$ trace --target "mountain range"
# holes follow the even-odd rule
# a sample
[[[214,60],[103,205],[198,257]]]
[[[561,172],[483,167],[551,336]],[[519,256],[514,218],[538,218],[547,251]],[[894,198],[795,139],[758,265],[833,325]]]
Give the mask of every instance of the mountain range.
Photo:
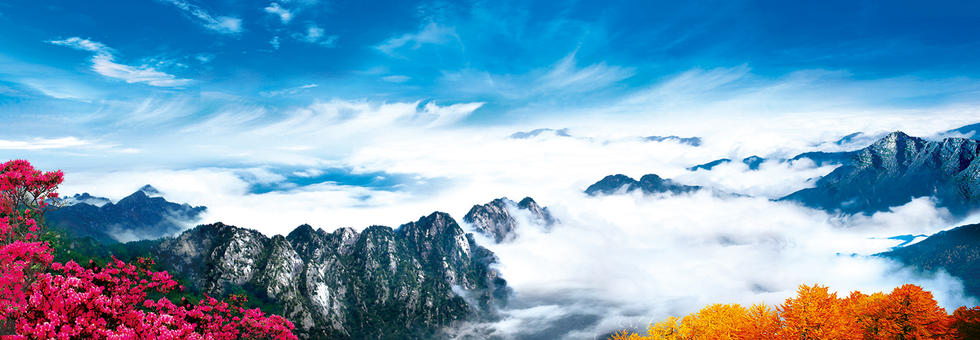
[[[161,197],[149,197],[150,188],[144,188],[115,204],[107,202],[98,208],[87,194],[73,196],[76,202],[61,208],[54,221],[82,220],[86,229],[69,234],[59,258],[81,260],[92,257],[106,259],[111,255],[126,261],[145,256],[156,259],[159,269],[169,271],[194,293],[216,296],[243,294],[266,311],[281,314],[294,323],[302,339],[397,339],[438,337],[443,328],[462,321],[494,320],[497,309],[506,305],[510,292],[506,282],[494,267],[498,259],[491,251],[483,247],[448,214],[436,212],[397,227],[371,226],[359,232],[347,227],[329,232],[306,225],[299,226],[287,235],[266,236],[255,230],[217,223],[199,225],[175,235],[122,243],[104,234],[97,238],[95,231],[117,223],[114,218],[130,218],[123,226],[156,226],[176,207],[187,206],[168,202]],[[543,207],[527,196],[517,203],[505,198],[474,206],[465,218],[474,231],[500,242],[512,240],[522,220],[548,227],[559,222]],[[116,209],[142,212],[138,214],[118,215]],[[115,214],[113,218],[89,218],[100,213]],[[58,228],[67,228],[71,224],[60,224]],[[191,211],[203,211],[203,206]]]
[[[795,201],[811,207],[851,214],[856,213],[869,214],[905,204],[917,197],[935,197],[937,205],[948,208],[954,215],[962,216],[980,205],[980,141],[962,138],[946,138],[940,141],[933,141],[911,136],[901,132],[893,132],[880,139],[868,147],[855,151],[845,164],[818,180],[814,188],[803,189],[786,196],[783,200]]]
[[[127,261],[141,255],[155,258],[160,268],[171,272],[192,291],[208,295],[245,294],[269,312],[279,313],[295,323],[301,338],[322,339],[438,338],[444,329],[462,321],[496,321],[498,309],[506,305],[511,294],[506,281],[496,269],[497,256],[477,242],[479,238],[465,232],[464,226],[496,243],[512,242],[525,222],[548,228],[561,224],[547,209],[528,196],[517,203],[504,197],[473,206],[464,217],[462,226],[446,213],[435,212],[397,227],[371,226],[359,232],[348,227],[327,231],[302,224],[287,235],[267,236],[255,230],[218,223],[204,224],[184,231],[189,222],[200,218],[207,208],[169,202],[149,185],[117,202],[84,193],[62,200],[61,208],[48,213],[47,222],[58,229],[70,231],[72,255],[116,256]],[[977,141],[960,138],[931,141],[895,132],[860,150],[835,153],[807,153],[796,157],[843,164],[816,182],[816,187],[802,190],[782,198],[816,208],[845,213],[870,213],[903,204],[915,197],[930,196],[955,213],[962,214],[977,206]],[[968,225],[933,235],[923,241],[880,254],[923,271],[944,270],[964,280],[968,294],[980,297],[980,225]],[[703,189],[648,174],[638,180],[619,174],[607,176],[584,190],[587,195],[609,195],[639,190],[648,194],[665,193],[680,194]],[[759,157],[745,163],[750,167],[765,160]]]
[[[436,212],[398,227],[372,226],[358,232],[347,227],[328,232],[304,224],[285,236],[268,237],[254,230],[217,223],[197,226],[176,236],[138,243],[144,252],[157,260],[161,268],[186,279],[191,287],[214,296],[243,292],[282,308],[281,314],[296,324],[298,332],[307,338],[351,339],[422,338],[433,336],[442,327],[461,320],[492,318],[496,309],[506,303],[508,292],[506,282],[491,265],[497,261],[494,254],[476,243],[448,214]]]
[[[45,221],[50,226],[67,232],[74,237],[91,237],[102,243],[112,243],[155,238],[172,235],[199,221],[207,209],[202,206],[195,207],[190,205],[170,202],[160,196],[160,192],[148,184],[130,195],[114,203],[105,198],[93,196],[87,193],[73,195],[60,202],[61,207],[45,213]]]
[[[639,190],[646,194],[663,193],[669,192],[675,194],[691,192],[701,189],[701,186],[690,186],[677,183],[669,179],[664,179],[655,174],[648,174],[641,177],[639,181],[622,174],[616,174],[607,176],[586,188],[585,193],[591,196],[616,194],[622,192],[630,192]]]

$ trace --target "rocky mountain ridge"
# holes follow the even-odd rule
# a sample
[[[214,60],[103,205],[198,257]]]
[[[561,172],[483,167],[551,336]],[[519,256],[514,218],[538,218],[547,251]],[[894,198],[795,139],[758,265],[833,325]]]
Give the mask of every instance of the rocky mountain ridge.
[[[347,227],[328,232],[304,224],[285,236],[267,237],[257,231],[218,223],[198,226],[175,237],[140,243],[164,269],[186,278],[191,286],[216,296],[244,291],[262,297],[281,307],[283,316],[294,322],[303,338],[357,339],[372,338],[427,338],[437,334],[440,328],[462,320],[493,318],[495,309],[506,303],[508,292],[506,282],[491,265],[497,260],[493,253],[477,244],[448,214],[437,212],[398,227],[372,226],[358,232]]]
[[[957,138],[947,138],[940,141],[932,141],[907,135],[901,132],[893,132],[865,148],[854,152],[850,159],[842,166],[817,181],[816,187],[800,190],[781,199],[796,201],[812,207],[847,213],[864,213],[868,214],[904,204],[918,197],[935,197],[938,205],[947,208],[956,215],[966,214],[980,205],[980,142],[971,139]]]
[[[516,236],[516,231],[519,224],[518,219],[515,215],[521,213],[526,213],[532,223],[547,227],[554,225],[557,221],[551,214],[547,207],[540,207],[531,197],[526,197],[517,203],[504,197],[482,205],[474,205],[464,217],[463,221],[473,226],[474,230],[492,239],[497,243],[512,241]]]

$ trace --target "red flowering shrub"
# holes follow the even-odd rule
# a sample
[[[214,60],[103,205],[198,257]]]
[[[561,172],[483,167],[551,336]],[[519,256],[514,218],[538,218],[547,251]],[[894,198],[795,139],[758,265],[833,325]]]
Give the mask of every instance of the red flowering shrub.
[[[227,302],[208,297],[195,304],[183,299],[179,306],[164,297],[155,301],[146,298],[148,293],[169,293],[180,287],[167,272],[155,272],[149,269],[153,260],[142,258],[134,265],[115,259],[102,268],[90,263],[87,269],[72,261],[64,264],[53,262],[51,251],[47,244],[37,241],[41,227],[38,222],[50,200],[58,196],[54,191],[63,178],[61,171],[44,173],[36,170],[26,161],[19,160],[0,164],[0,327],[0,332],[20,338],[174,339],[297,339],[292,333],[293,324],[280,316],[265,316],[259,309],[244,309],[245,297],[233,296]]]

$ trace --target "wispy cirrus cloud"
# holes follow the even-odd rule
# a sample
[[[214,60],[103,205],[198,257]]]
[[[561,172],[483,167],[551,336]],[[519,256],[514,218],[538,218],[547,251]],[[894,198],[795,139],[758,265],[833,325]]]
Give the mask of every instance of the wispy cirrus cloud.
[[[173,5],[197,21],[206,28],[219,33],[226,34],[237,34],[242,32],[242,20],[238,18],[226,16],[214,16],[199,6],[183,0],[159,0]]]
[[[439,80],[445,87],[457,92],[466,94],[487,95],[507,100],[523,100],[531,98],[544,98],[588,94],[609,88],[633,76],[635,72],[634,68],[610,65],[602,61],[582,66],[576,58],[576,54],[573,52],[549,66],[531,70],[523,74],[500,74],[483,70],[469,69],[443,73]]]
[[[397,37],[393,37],[386,40],[375,47],[378,50],[386,54],[393,55],[399,49],[405,47],[417,49],[426,44],[434,44],[438,45],[447,43],[454,39],[458,41],[460,37],[456,34],[456,30],[452,27],[441,25],[431,21],[418,32],[414,33],[407,33]]]
[[[137,66],[122,64],[115,61],[115,51],[104,44],[87,39],[72,37],[61,40],[53,40],[48,42],[55,45],[63,46],[95,53],[91,59],[92,64],[91,69],[104,76],[123,80],[128,83],[143,83],[158,87],[179,87],[191,83],[192,79],[183,79],[145,65]]]
[[[303,85],[279,90],[267,91],[259,93],[263,96],[272,97],[282,95],[289,95],[298,93],[303,90],[315,88],[319,87],[319,85],[315,83],[312,83]]]
[[[388,75],[390,76],[386,76],[382,77],[382,80],[392,83],[402,83],[407,81],[411,79],[411,77],[403,75]]]
[[[70,137],[54,138],[38,138],[27,140],[4,140],[0,139],[0,150],[33,150],[54,149],[58,149],[83,146],[90,145],[90,142],[69,136]]]

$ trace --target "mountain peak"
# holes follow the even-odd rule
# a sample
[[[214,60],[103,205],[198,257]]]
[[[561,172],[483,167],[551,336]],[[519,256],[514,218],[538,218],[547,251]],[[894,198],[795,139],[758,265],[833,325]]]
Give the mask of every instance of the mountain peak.
[[[917,197],[935,197],[940,206],[947,208],[956,215],[962,215],[980,206],[980,192],[976,184],[980,177],[980,142],[959,138],[948,138],[940,142],[910,136],[899,130],[886,135],[868,147],[857,151],[845,164],[817,181],[816,187],[801,190],[782,198],[802,202],[809,206],[847,213],[871,213],[902,205]]]
[[[628,176],[621,174],[616,174],[614,175],[609,175],[603,178],[599,181],[589,186],[585,191],[586,194],[593,196],[601,194],[612,194],[624,187],[626,187],[626,192],[632,190],[635,186],[637,182],[636,180]]]
[[[517,204],[518,208],[525,209],[527,209],[533,206],[537,207],[537,203],[530,197],[525,197]]]
[[[152,186],[148,184],[141,187],[137,192],[141,192],[150,197],[163,195],[162,194],[159,190]]]
[[[316,232],[313,227],[308,224],[302,224],[290,232],[286,237],[289,240],[300,239],[307,240],[311,239]]]
[[[546,227],[549,227],[558,222],[546,207],[541,207],[532,197],[525,197],[518,204],[504,197],[482,205],[474,205],[462,220],[471,225],[475,231],[493,239],[497,244],[514,239],[519,225],[517,214],[527,214],[531,223]]]
[[[627,176],[620,174],[607,176],[587,188],[584,192],[591,196],[615,194],[622,191],[629,192],[639,189],[647,194],[662,193],[669,192],[675,194],[690,192],[700,190],[701,186],[690,186],[677,183],[669,179],[665,179],[655,174],[648,174],[641,177],[639,181]]]

